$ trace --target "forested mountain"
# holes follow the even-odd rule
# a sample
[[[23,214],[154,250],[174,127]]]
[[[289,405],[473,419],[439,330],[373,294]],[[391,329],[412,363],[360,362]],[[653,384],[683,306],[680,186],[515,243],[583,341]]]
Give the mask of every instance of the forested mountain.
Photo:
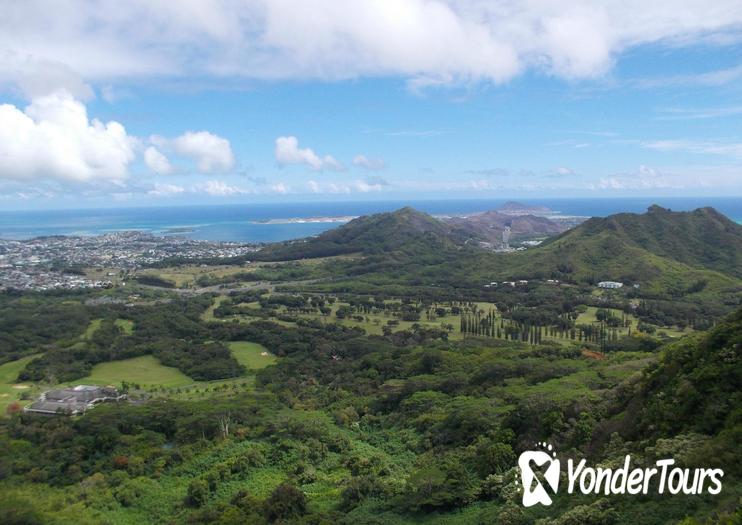
[[[593,218],[570,231],[545,243],[555,250],[579,246],[582,250],[602,248],[614,253],[625,250],[641,249],[658,256],[694,267],[714,270],[742,279],[742,226],[732,221],[712,208],[700,208],[690,212],[676,212],[653,205],[644,214],[622,213],[603,218]]]
[[[257,257],[269,260],[284,260],[353,253],[360,256],[354,260],[334,264],[328,268],[335,280],[350,276],[359,284],[365,280],[380,283],[429,283],[440,287],[475,288],[491,281],[515,279],[557,279],[565,283],[592,285],[604,280],[620,281],[629,286],[638,285],[644,294],[657,299],[676,300],[687,297],[720,297],[731,306],[738,304],[742,263],[742,228],[713,209],[705,208],[689,212],[673,212],[653,205],[645,214],[618,214],[603,218],[594,218],[533,248],[513,253],[496,253],[478,248],[471,230],[441,222],[426,214],[407,208],[395,212],[362,217],[317,237],[265,248]],[[508,219],[531,221],[531,216],[525,215]]]
[[[709,295],[725,294],[730,297],[739,294],[742,263],[742,226],[736,224],[714,210],[706,208],[688,212],[673,212],[654,206],[643,214],[620,214],[602,218],[594,218],[562,234],[547,240],[539,247],[512,254],[479,254],[441,270],[451,275],[458,273],[461,279],[468,277],[473,280],[514,279],[558,279],[564,282],[590,284],[605,280],[619,281],[629,285],[638,285],[650,296],[674,299],[701,293]]]
[[[538,235],[553,235],[565,231],[567,224],[524,212],[513,202],[504,213],[494,210],[462,217],[452,217],[441,220],[407,206],[394,212],[382,213],[359,217],[344,225],[311,238],[275,244],[267,247],[257,255],[257,259],[270,260],[288,260],[330,256],[353,253],[361,253],[365,255],[396,252],[417,253],[444,250],[486,242],[500,246],[505,228],[510,228],[512,240]]]
[[[410,207],[406,207],[393,212],[382,213],[359,217],[340,227],[323,233],[316,237],[271,245],[257,254],[256,258],[267,260],[288,260],[331,256],[354,253],[361,253],[367,255],[383,253],[389,254],[400,251],[408,253],[425,252],[432,250],[451,249],[462,244],[466,240],[449,226],[425,213],[417,211]]]
[[[720,287],[729,286],[742,277],[742,227],[711,208],[704,208],[689,212],[674,212],[652,205],[645,214],[622,213],[604,218],[593,218],[570,230],[548,240],[540,247],[514,254],[494,254],[460,249],[474,241],[501,238],[502,230],[508,224],[515,233],[556,233],[561,227],[548,219],[531,215],[511,216],[490,212],[465,219],[454,219],[444,222],[411,208],[357,218],[345,225],[312,238],[269,246],[255,257],[264,260],[287,260],[355,253],[380,258],[392,258],[398,253],[425,255],[448,253],[456,268],[467,268],[476,263],[471,273],[478,277],[484,269],[494,277],[555,278],[585,282],[612,280],[641,284],[661,283],[663,287],[694,286],[701,289],[713,282]]]

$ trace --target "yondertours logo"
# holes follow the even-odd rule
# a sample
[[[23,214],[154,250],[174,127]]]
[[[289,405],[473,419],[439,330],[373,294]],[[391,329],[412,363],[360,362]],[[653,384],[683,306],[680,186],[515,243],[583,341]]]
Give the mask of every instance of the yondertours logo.
[[[521,480],[523,488],[523,506],[529,507],[539,503],[548,506],[553,502],[547,490],[547,486],[551,493],[557,493],[560,475],[560,463],[551,444],[540,443],[536,445],[547,450],[533,450],[524,452],[520,455],[518,463],[521,473]],[[537,478],[536,473],[540,473],[544,470],[541,479]]]
[[[572,459],[567,459],[567,481],[566,492],[571,495],[577,491],[585,495],[594,494],[614,495],[627,494],[647,494],[654,489],[659,494],[673,494],[697,495],[707,493],[713,495],[720,494],[722,487],[721,479],[724,474],[723,469],[687,468],[673,467],[675,459],[664,459],[656,461],[655,466],[644,468],[631,466],[631,456],[626,454],[622,466],[617,468],[597,467],[587,467],[585,459],[580,460],[576,465]],[[552,445],[544,442],[538,442],[535,450],[523,451],[518,460],[523,493],[522,502],[526,508],[539,504],[547,506],[552,503],[552,496],[559,491],[561,464]]]

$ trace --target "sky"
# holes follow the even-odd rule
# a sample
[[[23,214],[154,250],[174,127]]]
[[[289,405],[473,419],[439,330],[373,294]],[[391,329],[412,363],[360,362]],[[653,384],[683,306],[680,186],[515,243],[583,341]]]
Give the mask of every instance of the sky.
[[[605,1],[423,0],[128,0],[0,1],[0,209],[20,209],[346,200],[511,197],[742,196],[742,0]]]

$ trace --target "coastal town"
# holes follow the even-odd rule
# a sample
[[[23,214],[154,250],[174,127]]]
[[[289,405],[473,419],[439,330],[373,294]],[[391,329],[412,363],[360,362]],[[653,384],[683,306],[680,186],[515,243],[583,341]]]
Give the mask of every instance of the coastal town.
[[[0,290],[11,289],[41,291],[59,289],[105,288],[111,286],[113,279],[121,271],[131,271],[174,258],[193,260],[206,259],[226,259],[243,256],[257,250],[259,246],[232,242],[216,242],[193,240],[183,236],[157,236],[141,232],[118,232],[96,236],[57,236],[41,237],[28,240],[0,240]],[[101,269],[94,279],[84,272],[85,268]]]

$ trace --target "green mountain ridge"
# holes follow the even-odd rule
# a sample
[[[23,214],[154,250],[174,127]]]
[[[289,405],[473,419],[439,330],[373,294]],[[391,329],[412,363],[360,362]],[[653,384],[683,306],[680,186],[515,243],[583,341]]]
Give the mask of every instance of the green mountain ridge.
[[[732,221],[712,208],[701,208],[688,212],[674,212],[653,204],[644,214],[622,213],[603,218],[592,218],[573,229],[545,242],[545,246],[560,247],[569,246],[577,242],[598,240],[600,248],[615,253],[619,248],[629,250],[636,248],[643,249],[655,255],[676,261],[694,267],[710,269],[742,279],[742,226]]]
[[[264,260],[288,260],[355,253],[362,256],[356,260],[336,263],[327,269],[333,277],[348,276],[378,285],[399,283],[476,288],[492,281],[516,279],[557,279],[566,283],[591,284],[606,280],[620,281],[629,286],[638,284],[645,296],[671,300],[684,297],[720,298],[731,307],[739,304],[739,293],[742,289],[742,227],[711,208],[703,208],[689,212],[674,212],[654,205],[644,214],[623,213],[603,218],[593,218],[529,250],[507,253],[495,253],[477,248],[470,234],[411,208],[363,217],[313,238],[270,246],[257,255]]]
[[[344,225],[310,238],[276,244],[269,246],[257,254],[256,258],[263,260],[291,260],[332,256],[355,253],[368,255],[401,251],[408,253],[441,249],[450,250],[462,244],[466,240],[449,226],[427,214],[406,206],[396,211],[358,217]]]

